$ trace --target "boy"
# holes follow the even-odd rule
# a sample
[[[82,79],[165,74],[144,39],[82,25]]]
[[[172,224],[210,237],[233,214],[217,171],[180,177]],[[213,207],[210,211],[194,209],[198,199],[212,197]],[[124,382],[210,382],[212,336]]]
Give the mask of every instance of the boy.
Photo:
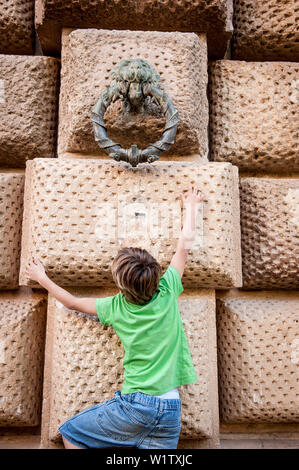
[[[178,242],[177,249],[166,272],[161,277],[161,266],[147,251],[139,248],[124,248],[120,250],[112,264],[113,279],[120,290],[115,296],[94,299],[90,298],[77,298],[51,281],[47,276],[40,260],[35,258],[26,266],[26,275],[37,282],[60,301],[65,307],[96,316],[103,325],[112,325],[121,340],[125,353],[123,364],[124,368],[124,381],[121,391],[115,392],[114,398],[91,407],[76,415],[64,423],[59,429],[66,449],[121,447],[136,447],[142,449],[176,449],[181,429],[181,402],[177,387],[196,382],[197,378],[193,365],[178,307],[177,298],[183,290],[181,281],[189,248],[194,235],[196,210],[197,206],[203,199],[199,191],[190,186],[186,195],[180,194],[186,209],[186,214],[183,229]]]

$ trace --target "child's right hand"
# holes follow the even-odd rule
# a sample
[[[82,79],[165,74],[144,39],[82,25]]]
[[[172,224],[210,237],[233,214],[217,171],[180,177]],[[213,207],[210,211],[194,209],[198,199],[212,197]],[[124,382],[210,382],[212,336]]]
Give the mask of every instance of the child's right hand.
[[[195,189],[194,186],[190,185],[188,190],[186,194],[182,193],[181,194],[181,199],[183,203],[185,206],[190,204],[193,205],[197,204],[203,201],[203,196],[200,190]]]
[[[28,278],[37,282],[39,282],[41,278],[45,275],[45,269],[42,263],[39,258],[33,256],[32,261],[29,261],[25,269],[25,274]]]

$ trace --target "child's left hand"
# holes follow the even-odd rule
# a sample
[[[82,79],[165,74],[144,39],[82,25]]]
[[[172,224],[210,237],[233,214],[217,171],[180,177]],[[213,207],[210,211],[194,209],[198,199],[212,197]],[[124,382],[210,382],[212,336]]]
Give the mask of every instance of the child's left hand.
[[[186,194],[182,193],[180,196],[184,206],[185,206],[189,205],[187,204],[194,205],[198,204],[204,200],[203,194],[202,194],[200,190],[196,189],[195,187],[190,184],[189,187],[189,188]]]
[[[30,279],[39,282],[39,281],[45,274],[45,269],[42,263],[39,258],[33,256],[32,261],[29,261],[26,267],[25,271],[25,275]]]

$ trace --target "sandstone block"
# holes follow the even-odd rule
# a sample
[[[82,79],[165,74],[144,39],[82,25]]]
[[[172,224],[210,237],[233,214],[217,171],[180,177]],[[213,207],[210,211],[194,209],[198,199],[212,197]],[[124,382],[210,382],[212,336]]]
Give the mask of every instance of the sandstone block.
[[[211,159],[219,161],[229,161],[238,166],[240,170],[266,171],[272,173],[299,171],[298,136],[298,121],[299,117],[298,108],[299,97],[298,92],[298,80],[299,64],[287,62],[248,62],[223,60],[211,63],[209,92],[210,100],[210,137]]]
[[[278,291],[274,292],[244,292],[233,290],[237,292],[217,293],[217,323],[220,418],[224,423],[299,423],[298,402],[299,398],[298,383],[299,342],[298,331],[299,309],[299,292]]]
[[[42,425],[42,447],[58,447],[61,437],[57,427],[72,416],[95,404],[112,398],[116,390],[120,390],[123,382],[123,368],[122,364],[124,352],[121,343],[112,326],[105,327],[95,318],[67,309],[49,294],[45,368]],[[215,326],[215,291],[202,289],[195,292],[185,292],[180,296],[179,305],[186,334],[195,368],[199,379],[197,383],[180,387],[180,393],[182,401],[182,429],[180,439],[199,439],[217,445],[219,433],[217,379],[216,331]],[[98,297],[116,294],[115,290],[71,288],[67,290],[78,296]]]
[[[99,2],[91,2],[87,0],[82,0],[74,2],[70,0],[63,0],[59,2],[52,0],[36,0],[35,17],[36,28],[44,53],[59,54],[61,46],[60,39],[62,26],[76,28],[100,28],[107,29],[170,31],[195,31],[207,33],[209,49],[209,56],[217,58],[222,58],[226,51],[228,43],[233,31],[232,21],[233,5],[233,0],[215,0],[208,2],[201,0],[191,2],[187,0],[179,1],[166,0],[162,2],[158,0],[147,0],[140,2],[129,0],[125,2],[117,0],[106,0]]]
[[[196,154],[197,159],[207,161],[208,145],[208,104],[206,94],[207,74],[206,40],[205,35],[198,36],[194,33],[126,31],[112,31],[91,29],[67,32],[63,35],[61,85],[59,116],[58,154],[73,153],[107,156],[95,141],[91,117],[91,111],[106,87],[111,83],[110,74],[123,58],[143,58],[153,66],[161,78],[161,82],[179,112],[179,123],[175,142],[168,151],[163,153],[163,158],[174,155],[185,155]],[[109,137],[128,149],[133,143],[143,149],[163,136],[165,118],[159,106],[155,104],[148,105],[144,113],[124,112],[119,99],[105,112],[105,122]]]
[[[24,185],[25,175],[21,173],[1,172],[0,175],[0,261],[0,290],[18,288],[18,284],[21,250],[21,235],[23,208]]]
[[[0,2],[0,53],[11,54],[33,54],[34,34],[34,0],[5,0]]]
[[[57,112],[58,80],[58,74],[59,68],[57,59],[39,56],[23,56],[1,55],[0,72],[1,76],[0,85],[0,165],[8,167],[17,167],[24,168],[26,160],[38,157],[55,157]]]
[[[125,163],[92,159],[35,159],[27,163],[25,183],[25,206],[24,210],[20,275],[20,284],[34,286],[33,282],[25,278],[24,271],[29,259],[36,255],[42,260],[49,276],[57,283],[67,286],[99,286],[107,287],[114,285],[110,270],[111,261],[122,246],[139,246],[150,251],[165,269],[175,252],[183,220],[180,199],[181,192],[186,191],[191,183],[197,186],[204,194],[204,201],[199,205],[194,243],[191,247],[183,280],[185,287],[212,287],[225,288],[242,286],[241,272],[239,202],[238,170],[229,163],[211,163],[201,165],[190,162],[158,162],[140,165],[134,168]]]
[[[240,178],[241,234],[242,261],[243,279],[243,287],[253,289],[296,289],[299,285],[299,243],[298,239],[299,217],[298,211],[299,203],[299,178],[290,179],[268,178]]]
[[[28,288],[22,288],[16,291],[0,292],[0,426],[37,426],[40,422],[43,360],[46,319],[46,313],[47,295],[40,293],[34,293]]]
[[[298,4],[296,1],[288,0],[282,2],[274,0],[268,0],[261,2],[253,0],[234,0],[234,28],[232,54],[234,59],[238,59],[251,61],[258,60],[272,60],[299,61]]]

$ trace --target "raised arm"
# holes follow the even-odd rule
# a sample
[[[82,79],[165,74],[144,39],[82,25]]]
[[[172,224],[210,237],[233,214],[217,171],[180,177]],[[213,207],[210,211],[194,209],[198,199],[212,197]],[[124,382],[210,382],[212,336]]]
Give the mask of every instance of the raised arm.
[[[188,191],[185,195],[181,193],[181,198],[184,206],[186,210],[185,218],[182,231],[180,237],[178,241],[176,252],[172,258],[170,265],[174,266],[178,271],[182,277],[184,270],[189,250],[192,246],[195,235],[196,217],[198,206],[203,200],[203,197],[200,191],[195,189],[191,184]]]
[[[97,316],[95,305],[95,298],[82,298],[74,296],[64,289],[60,287],[56,284],[49,278],[45,272],[44,266],[41,261],[37,257],[33,257],[32,261],[29,261],[26,267],[25,273],[28,278],[36,281],[60,302],[67,308],[77,310],[84,313],[91,315]]]

